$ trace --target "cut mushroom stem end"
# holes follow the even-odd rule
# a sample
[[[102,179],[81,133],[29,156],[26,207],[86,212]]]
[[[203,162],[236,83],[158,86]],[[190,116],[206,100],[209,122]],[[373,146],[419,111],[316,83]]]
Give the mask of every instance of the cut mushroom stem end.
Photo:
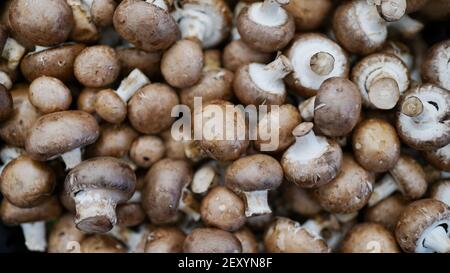
[[[311,57],[310,62],[310,66],[313,71],[317,74],[323,76],[329,75],[333,70],[335,61],[334,57],[330,54],[326,52],[318,52]]]
[[[419,98],[414,96],[411,96],[405,100],[401,107],[401,112],[406,115],[412,117],[416,117],[420,115],[423,111],[423,104]]]
[[[189,219],[191,219],[196,222],[200,220],[201,216],[199,212],[200,205],[191,192],[186,188],[184,188],[182,192],[182,193],[179,204],[179,209],[187,215]]]
[[[246,204],[246,208],[245,213],[246,217],[248,217],[256,215],[260,215],[269,214],[272,212],[268,204],[267,196],[269,191],[265,190],[260,190],[262,191],[243,192],[245,196]]]
[[[435,251],[439,253],[449,253],[450,251],[450,238],[449,238],[445,229],[443,226],[436,226],[438,227],[433,227],[431,231],[428,232],[424,239],[423,244],[426,247]]]
[[[374,206],[382,200],[389,196],[398,189],[398,187],[395,181],[391,175],[387,174],[381,179],[381,181],[377,183],[369,200],[368,205],[370,207]]]
[[[68,170],[72,169],[80,163],[81,163],[82,159],[81,149],[79,148],[75,148],[77,149],[74,149],[61,155],[61,157],[64,162],[66,166],[66,170]]]
[[[40,221],[36,222],[26,223],[21,224],[21,226],[23,233],[26,247],[31,251],[36,251],[43,252],[47,249],[46,232],[45,221]]]
[[[120,85],[116,91],[118,96],[125,102],[127,102],[133,95],[133,94],[143,86],[150,83],[150,80],[138,69],[134,69],[120,84]]]
[[[381,79],[374,81],[371,85],[368,92],[368,96],[370,101],[376,108],[386,110],[394,108],[398,101],[400,97],[400,91],[397,83],[394,79],[388,78],[381,78]]]

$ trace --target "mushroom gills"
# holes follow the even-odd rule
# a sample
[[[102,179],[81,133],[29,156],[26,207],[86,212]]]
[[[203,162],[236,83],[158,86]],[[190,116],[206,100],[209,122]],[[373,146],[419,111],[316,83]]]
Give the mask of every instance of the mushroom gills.
[[[449,230],[450,220],[442,220],[428,228],[424,231],[422,236],[419,241],[419,243],[416,249],[417,253],[429,252],[448,253],[450,252],[450,245]]]
[[[272,62],[267,65],[260,64],[256,63],[251,63],[248,69],[251,80],[261,89],[270,93],[276,94],[280,94],[285,92],[285,88],[284,83],[282,79],[292,71],[292,67],[288,59],[285,56],[281,55]]]
[[[36,251],[43,252],[45,251],[47,247],[46,232],[45,221],[36,221],[38,222],[24,223],[20,225],[22,229],[25,241],[25,244],[29,251]]]
[[[251,20],[261,25],[265,26],[274,27],[282,25],[287,21],[288,17],[287,12],[282,8],[281,8],[280,4],[286,4],[290,1],[282,0],[265,0],[265,2],[252,4],[249,9],[249,16]]]

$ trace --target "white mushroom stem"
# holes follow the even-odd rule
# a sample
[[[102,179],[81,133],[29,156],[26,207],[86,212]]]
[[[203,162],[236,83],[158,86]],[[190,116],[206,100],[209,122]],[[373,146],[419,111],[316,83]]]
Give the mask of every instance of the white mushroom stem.
[[[312,121],[314,118],[314,106],[316,97],[314,96],[305,100],[299,104],[298,108],[300,112],[301,117],[303,121]]]
[[[358,212],[352,212],[354,213],[340,214],[334,214],[338,221],[342,223],[347,223],[354,219],[358,216]]]
[[[39,221],[37,222],[25,223],[21,224],[21,226],[23,233],[26,247],[31,251],[36,251],[43,252],[45,251],[47,247],[46,232],[45,221]]]
[[[26,51],[24,47],[18,43],[15,39],[8,37],[5,44],[4,48],[2,52],[2,57],[7,60],[8,64],[8,68],[12,70],[15,70],[19,64]]]
[[[140,70],[136,68],[123,80],[121,81],[120,85],[116,91],[118,96],[125,102],[127,102],[133,95],[135,93],[142,87],[150,83],[150,81]]]
[[[369,200],[368,205],[370,207],[374,206],[382,200],[389,196],[397,190],[398,188],[397,184],[393,178],[390,174],[385,174],[381,179],[375,186],[372,194]]]
[[[77,224],[86,219],[93,217],[105,217],[113,226],[117,223],[116,212],[117,200],[116,195],[113,191],[109,191],[105,189],[87,189],[79,192],[75,194],[73,198],[75,202],[76,210],[76,214],[75,223]]]
[[[3,71],[0,71],[0,84],[1,84],[8,90],[10,90],[12,86],[12,81],[8,74]]]
[[[290,63],[289,59],[282,55],[280,55],[272,62],[266,65],[255,63],[249,64],[249,74],[254,84],[255,84],[261,89],[270,93],[278,93],[286,91],[282,79],[285,77],[292,71],[292,67]]]
[[[134,203],[141,202],[142,198],[142,195],[140,191],[135,191],[131,198],[126,202],[129,203]]]
[[[179,203],[179,210],[180,210],[186,214],[189,218],[195,221],[199,221],[200,220],[199,205],[197,201],[194,197],[192,193],[185,187],[182,191],[181,197]]]
[[[168,9],[168,7],[165,1],[163,0],[145,0],[145,2],[152,4],[161,8],[162,9],[167,11]]]
[[[321,234],[324,229],[336,230],[339,229],[339,224],[337,220],[337,218],[332,215],[328,216],[330,217],[323,219],[325,218],[310,219],[303,223],[302,226],[304,228],[314,236],[322,238]]]
[[[394,108],[398,101],[400,97],[400,92],[399,87],[396,80],[389,78],[381,78],[372,82],[369,88],[368,92],[368,96],[369,100],[376,108],[386,110]]]
[[[258,215],[269,214],[272,212],[268,204],[268,200],[267,198],[268,194],[268,190],[261,190],[259,191],[243,192],[245,196],[246,204],[246,208],[245,213],[246,217],[249,217],[254,215]]]
[[[423,103],[420,98],[415,96],[411,96],[406,99],[403,103],[401,107],[401,112],[406,115],[410,117],[417,123],[426,123],[434,121],[436,115],[432,114],[437,111],[435,107],[429,103]]]
[[[0,160],[2,161],[3,165],[0,166],[0,174],[1,174],[3,170],[9,162],[10,162],[21,155],[25,153],[26,152],[22,149],[17,147],[11,146],[4,146],[0,151]]]
[[[196,9],[192,8],[193,9],[183,9],[181,14],[183,14],[179,23],[179,27],[183,38],[196,38],[203,43],[205,39],[211,32],[214,25],[212,20],[211,15]]]
[[[315,72],[317,74],[323,76],[329,75],[333,70],[335,61],[334,57],[330,54],[326,52],[318,52],[312,56],[310,60],[310,64],[311,70]]]
[[[296,136],[294,130],[294,135],[296,139],[293,150],[294,154],[299,156],[295,160],[301,160],[308,161],[320,157],[329,145],[325,137],[317,137],[312,129],[304,135]]]
[[[450,239],[447,234],[446,230],[441,226],[438,226],[434,228],[424,237],[423,245],[428,248],[433,250],[439,253],[449,253],[450,251]]]
[[[215,180],[216,175],[215,171],[213,167],[209,165],[207,165],[200,167],[194,174],[193,179],[191,185],[191,189],[193,193],[200,194],[206,193]]]
[[[61,157],[64,162],[66,166],[66,170],[68,170],[72,169],[80,163],[81,163],[82,159],[82,155],[81,150],[80,148],[75,148],[77,149],[74,149],[61,155]]]

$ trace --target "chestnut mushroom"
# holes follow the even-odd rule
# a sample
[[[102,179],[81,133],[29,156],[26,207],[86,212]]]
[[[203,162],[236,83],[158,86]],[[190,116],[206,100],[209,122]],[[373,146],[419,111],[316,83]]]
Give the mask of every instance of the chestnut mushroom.
[[[81,241],[80,245],[80,249],[81,253],[126,253],[126,248],[123,243],[111,236],[107,235],[100,234],[91,235],[86,237]]]
[[[183,244],[185,240],[186,236],[178,227],[170,226],[162,226],[160,227],[155,227],[151,228],[145,238],[145,244],[143,252],[148,253],[183,253]]]
[[[184,242],[183,247],[183,251],[186,253],[242,253],[242,247],[240,241],[231,233],[219,229],[211,228],[196,228],[187,236]]]
[[[396,241],[393,233],[381,225],[374,223],[361,223],[356,225],[349,231],[344,239],[341,243],[340,251],[343,253],[399,253],[400,251]]]
[[[127,156],[133,142],[139,135],[130,125],[126,123],[120,124],[103,124],[100,128],[100,134],[98,139],[93,144],[88,146],[86,150],[86,155],[89,157],[108,156],[120,158],[123,158]]]
[[[390,230],[394,230],[398,220],[401,214],[406,207],[410,202],[404,199],[400,193],[386,197],[378,203],[373,206],[369,207],[365,210],[364,217],[365,222],[371,222],[380,224]]]
[[[11,72],[16,70],[26,52],[26,48],[13,38],[8,36],[4,33],[3,39],[7,38],[1,45],[2,49],[0,50],[1,56],[6,62],[6,66],[2,72],[2,82],[6,83],[11,81],[11,84],[6,85],[12,85],[12,81]],[[8,90],[11,87],[9,86]]]
[[[132,161],[138,166],[144,168],[148,168],[158,161],[164,157],[165,153],[165,148],[164,143],[162,139],[156,136],[149,135],[145,135],[137,138],[133,141],[129,150],[129,156]]]
[[[42,76],[37,78],[30,84],[29,89],[29,99],[32,104],[44,114],[67,110],[70,106],[72,102],[72,97],[71,92],[63,82],[56,78],[46,76]]]
[[[0,175],[5,167],[12,161],[17,158],[24,154],[25,154],[25,150],[21,148],[8,145],[4,145],[0,150],[0,159],[3,164],[4,165],[0,165]]]
[[[437,149],[435,150],[423,151],[423,154],[425,158],[426,158],[428,162],[440,170],[448,172],[450,172],[450,143],[445,146]]]
[[[429,49],[426,55],[422,64],[421,74],[424,81],[435,84],[445,89],[450,90],[450,77],[448,76],[450,73],[450,69],[448,65],[448,61],[450,58],[450,38],[434,45]]]
[[[147,52],[143,50],[133,47],[124,46],[116,47],[116,52],[121,63],[121,72],[124,76],[129,74],[133,70],[137,68],[138,69],[145,74],[148,78],[152,79],[160,76],[160,64],[162,56],[162,52]]]
[[[84,238],[87,235],[78,229],[77,229],[73,221],[73,215],[67,213],[60,217],[58,221],[54,224],[50,232],[48,240],[48,253],[69,253],[80,250],[78,248],[80,243]]]
[[[325,21],[330,12],[333,5],[332,1],[328,0],[291,0],[284,8],[293,16],[295,23],[297,32],[302,31],[310,31],[319,28]]]
[[[77,100],[76,104],[78,110],[84,111],[90,114],[95,115],[95,105],[96,97],[97,93],[102,89],[96,88],[83,88],[79,94]]]
[[[13,111],[13,100],[11,95],[8,91],[4,85],[0,84],[0,122],[2,122],[11,116],[11,115]]]
[[[239,230],[233,233],[240,242],[242,246],[242,253],[259,253],[259,245],[257,240],[255,236],[252,231],[248,228],[244,227]]]
[[[441,180],[433,185],[431,189],[430,196],[430,198],[432,198],[440,201],[444,203],[449,206],[450,206],[450,180]]]

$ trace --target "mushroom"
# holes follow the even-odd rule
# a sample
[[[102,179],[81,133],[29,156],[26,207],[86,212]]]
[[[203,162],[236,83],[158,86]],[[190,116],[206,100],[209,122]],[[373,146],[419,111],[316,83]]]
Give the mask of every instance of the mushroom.
[[[373,175],[364,169],[348,154],[344,154],[340,173],[336,177],[336,178],[327,184],[319,188],[314,190],[315,197],[319,204],[326,210],[332,213],[348,214],[356,212],[367,204],[372,193],[374,179]]]
[[[272,54],[270,53],[261,52],[250,47],[244,42],[240,39],[232,41],[224,47],[222,60],[225,68],[233,72],[234,72],[240,67],[247,64],[254,63],[265,63],[269,62],[272,58]]]
[[[448,118],[450,109],[450,96],[449,92],[432,84],[425,84],[413,88],[406,92],[400,103],[400,108],[397,114],[397,118],[396,125],[398,134],[404,143],[418,150],[434,150],[442,147],[446,145],[450,142],[450,123]]]
[[[404,43],[397,40],[388,40],[384,46],[381,50],[380,53],[390,54],[395,56],[401,60],[403,61],[403,62],[410,71],[414,69],[415,55],[414,57],[412,52],[410,48],[405,44]]]
[[[432,198],[440,201],[444,203],[449,206],[450,206],[450,180],[443,180],[436,183],[432,186],[430,194],[430,198]]]
[[[233,233],[238,240],[240,241],[242,248],[242,253],[259,253],[259,247],[258,242],[255,236],[249,228],[245,227],[244,227]]]
[[[72,101],[72,97],[71,92],[59,79],[52,77],[42,76],[37,78],[30,84],[29,89],[29,99],[32,104],[44,114],[67,110],[70,106]]]
[[[126,253],[126,248],[123,243],[111,236],[100,234],[94,234],[96,235],[91,235],[85,238],[81,241],[80,246],[81,253]]]
[[[313,123],[309,122],[305,122],[300,124],[294,129],[292,133],[296,138],[295,143],[288,148],[281,158],[281,163],[287,180],[301,187],[308,188],[315,188],[320,187],[328,183],[336,177],[340,170],[342,162],[342,151],[340,147],[336,142],[328,140],[324,137],[315,135],[313,129]]]
[[[98,88],[83,88],[79,94],[77,100],[76,104],[76,108],[79,110],[84,111],[90,114],[95,115],[95,102],[97,93],[101,90]]]
[[[222,161],[233,160],[237,159],[247,148],[249,144],[246,134],[246,123],[244,113],[241,108],[234,106],[231,102],[219,100],[214,100],[201,107],[196,107],[193,114],[194,134],[195,143],[210,157],[216,160]],[[218,125],[221,125],[219,129],[214,128]]]
[[[185,39],[177,41],[174,45],[165,51],[162,56],[160,69],[163,76],[169,85],[178,88],[187,88],[192,86],[198,82],[202,75],[202,70],[204,63],[204,58],[200,42],[195,38],[191,39]]]
[[[237,238],[231,233],[219,229],[211,228],[196,228],[187,236],[184,242],[183,247],[183,251],[186,253],[242,253],[242,248],[241,244]]]
[[[323,24],[330,12],[333,5],[332,1],[328,0],[293,0],[288,3],[284,8],[293,16],[295,23],[296,27],[296,31],[310,31],[319,28]]]
[[[63,0],[41,0],[37,5],[37,2],[33,0],[14,0],[9,8],[9,23],[14,32],[28,41],[34,44],[42,46],[49,46],[58,44],[63,42],[67,39],[74,24],[72,12],[68,4]]]
[[[397,244],[393,233],[381,225],[376,223],[361,223],[356,225],[349,231],[344,239],[341,244],[340,251],[343,253],[399,253],[400,250]]]
[[[284,204],[288,210],[292,212],[300,215],[306,217],[310,217],[314,216],[318,214],[322,211],[322,207],[319,204],[315,199],[313,195],[312,191],[302,188],[301,188],[296,185],[292,183],[285,183],[282,189],[282,195],[281,197]]]
[[[347,77],[349,72],[349,63],[347,55],[343,49],[335,42],[323,35],[318,33],[308,33],[299,35],[294,39],[291,45],[287,50],[286,55],[289,59],[293,68],[293,72],[286,78],[286,82],[291,89],[302,96],[310,97],[315,95],[323,82],[329,78],[334,77]]]
[[[368,3],[367,1],[355,0],[342,2],[336,9],[332,20],[333,30],[336,37],[339,42],[344,48],[350,52],[362,55],[366,55],[374,52],[380,49],[383,45],[387,37],[387,22],[378,14],[377,7]]]
[[[450,77],[448,76],[450,73],[450,69],[448,65],[448,61],[450,58],[450,38],[434,45],[429,49],[426,55],[422,64],[421,74],[423,81],[435,84],[445,89],[450,90]]]
[[[287,218],[282,217],[278,217],[269,227],[266,231],[264,237],[264,250],[270,253],[327,253],[331,251],[323,239],[302,226],[297,222]]]
[[[53,226],[50,232],[48,240],[48,253],[70,253],[79,250],[78,247],[80,243],[86,235],[86,234],[81,231],[77,229],[73,221],[73,215],[67,213],[62,216]]]
[[[397,162],[400,156],[400,141],[398,138],[395,128],[387,122],[381,119],[371,118],[372,119],[367,119],[358,124],[358,125],[354,131],[352,139],[352,146],[355,158],[358,163],[368,171],[377,172],[384,172],[392,168]]]
[[[1,69],[3,70],[4,83],[12,80],[9,74],[17,68],[26,52],[26,48],[13,38],[11,37],[7,37],[5,33],[4,39],[5,37],[6,39],[2,46],[1,53],[1,57],[6,60],[6,69]]]
[[[95,143],[87,147],[86,153],[88,157],[108,156],[120,158],[123,158],[127,156],[129,152],[133,142],[139,135],[130,125],[126,123],[120,124],[103,124],[100,128],[100,133],[99,137]]]
[[[76,211],[75,223],[78,229],[87,232],[103,233],[109,231],[117,223],[116,210],[116,206],[127,201],[133,194],[135,190],[136,176],[128,164],[121,160],[111,157],[99,157],[91,159],[85,160],[70,171],[65,180],[64,187],[64,191],[75,201]]]
[[[168,13],[169,7],[164,0],[158,1],[148,0],[144,1],[138,0],[127,0],[121,2],[117,7],[114,13],[113,20],[114,27],[118,34],[138,48],[149,52],[153,52],[167,49],[177,40],[180,35],[180,30],[174,18]]]
[[[0,138],[6,143],[13,146],[22,147],[25,145],[26,138],[35,122],[41,115],[37,108],[32,105],[28,97],[29,89],[28,85],[20,84],[13,87],[13,89],[9,92],[12,98],[13,108],[12,113],[9,118],[0,124]]]
[[[55,175],[52,169],[44,163],[36,161],[25,155],[22,155],[8,163],[3,170],[0,177],[0,190],[4,197],[13,205],[22,208],[27,208],[34,207],[43,203],[50,197],[56,185],[56,180]]]
[[[253,143],[255,148],[259,151],[276,154],[284,151],[296,140],[292,133],[295,127],[301,122],[301,118],[297,109],[292,104],[284,104],[279,106],[278,111],[271,111],[261,118],[258,122],[257,127],[258,132],[257,139]],[[272,138],[273,132],[276,134],[273,140]],[[273,143],[275,139],[279,140]]]
[[[6,87],[4,85],[0,84],[0,122],[2,122],[6,120],[12,115],[13,111],[13,100],[11,95],[8,91]]]
[[[167,158],[178,159],[184,159],[186,158],[185,154],[183,141],[174,139],[173,134],[172,136],[171,130],[165,130],[160,134],[164,142],[165,150],[166,150],[165,155]]]
[[[144,253],[183,253],[183,244],[185,240],[186,236],[178,227],[168,226],[163,226],[157,227],[150,228],[150,232],[146,235],[145,239]]]
[[[82,111],[72,110],[74,111],[65,111],[48,114],[43,116],[36,120],[30,129],[25,144],[25,148],[30,157],[36,160],[45,161],[56,157],[61,156],[65,163],[67,169],[71,169],[81,162],[81,147],[94,143],[97,139],[99,135],[99,127],[94,117],[87,113]]]
[[[223,182],[223,168],[215,161],[210,161],[201,165],[194,173],[192,182],[190,186],[193,193],[198,194],[204,195],[208,193],[209,189],[214,187]]]
[[[272,213],[267,201],[268,191],[273,190],[279,187],[283,179],[283,170],[279,162],[275,159],[267,155],[261,154],[255,154],[235,160],[227,169],[225,175],[225,186],[245,198],[246,205],[245,216],[248,217],[255,215],[267,214]]]
[[[418,199],[424,195],[427,189],[427,184],[424,170],[418,162],[411,157],[406,155],[402,155],[394,166],[389,170],[389,174],[385,174],[381,179],[381,181],[376,184],[368,204],[369,206],[373,206],[397,190],[400,191],[405,199],[410,200]]]
[[[317,129],[323,134],[330,137],[339,137],[348,135],[356,125],[360,118],[362,100],[357,87],[349,80],[344,78],[334,77],[328,79],[322,83],[314,101],[314,123]]]
[[[90,6],[93,4],[94,0],[66,0],[72,11],[74,21],[72,30],[71,30],[69,38],[72,40],[83,43],[94,43],[98,41],[100,35],[100,31],[95,24],[92,17],[90,13]]]
[[[448,172],[450,172],[450,143],[440,148],[439,148],[435,150],[423,151],[423,154],[427,161],[434,166],[439,169]]]
[[[78,55],[85,47],[85,45],[76,43],[59,44],[58,46],[31,52],[24,56],[20,64],[21,71],[25,78],[30,82],[39,77],[42,76],[54,77],[64,82],[74,79],[74,65],[75,59]]]
[[[160,83],[156,83],[152,84],[149,84],[140,88],[133,96],[128,103],[128,118],[132,126],[141,133],[146,134],[155,134],[169,128],[175,118],[171,116],[172,109],[179,104],[179,100],[177,94],[171,87],[166,84]]]
[[[133,201],[134,195],[127,203],[119,204],[116,209],[117,223],[117,227],[135,227],[143,223],[146,218],[146,214],[141,204],[141,200]],[[135,194],[140,192],[135,191]]]
[[[274,61],[266,65],[258,63],[251,63],[240,67],[236,72],[233,85],[235,94],[239,101],[246,105],[259,105],[263,104],[272,105],[282,105],[286,97],[286,90],[283,80],[293,69],[287,57],[279,55]]]
[[[127,77],[122,80],[116,91],[109,89],[104,89],[97,93],[94,104],[96,113],[104,120],[110,123],[118,124],[123,122],[127,115],[127,103],[134,94],[142,87],[150,83],[149,79],[138,69],[134,69]]]
[[[245,224],[245,217],[244,213],[245,209],[245,204],[235,193],[223,186],[217,186],[210,190],[206,196],[202,200],[200,210],[202,220],[206,225],[216,227],[231,232],[238,230]]]
[[[398,194],[394,194],[385,198],[378,203],[373,206],[369,207],[365,210],[364,217],[365,222],[371,222],[381,224],[389,230],[394,230],[397,222],[401,214],[405,208],[410,202],[404,199],[400,193]]]
[[[275,52],[282,49],[290,42],[294,35],[295,31],[295,24],[292,15],[282,7],[290,2],[287,0],[266,0],[263,2],[257,2],[253,3],[248,7],[244,7],[238,16],[236,25],[242,40],[249,46],[262,52]]]
[[[21,226],[25,240],[25,244],[29,250],[43,252],[47,249],[46,231],[45,222],[51,220],[56,219],[60,216],[62,209],[56,197],[53,197],[48,199],[44,202],[34,207],[28,208],[19,208],[8,202],[7,199],[3,199],[0,205],[0,218],[3,224],[12,226],[19,225]]]
[[[397,21],[405,15],[407,10],[408,2],[407,0],[367,0],[367,3],[376,7],[379,14],[382,18],[388,22]]]
[[[445,253],[450,253],[450,236],[449,232],[450,220],[450,207],[443,202],[433,199],[422,199],[412,203],[407,206],[401,215],[396,227],[395,234],[398,243],[404,252],[428,253],[432,252]]]
[[[216,46],[224,40],[229,35],[231,27],[231,12],[226,1],[220,0],[188,0],[184,1],[176,2],[175,10],[172,15],[178,24],[181,32],[182,39],[196,38],[201,44],[203,48],[211,48]]]
[[[95,46],[87,47],[81,51],[74,61],[74,74],[77,80],[85,86],[88,87],[104,87],[114,82],[120,74],[120,62],[114,49],[108,46],[102,45],[97,45]]]
[[[167,159],[162,159],[151,166],[145,178],[146,185],[143,191],[143,207],[152,223],[157,224],[164,224],[173,223],[178,218],[178,210],[184,211],[190,217],[194,219],[198,219],[200,215],[198,214],[195,202],[189,194],[187,188],[192,180],[192,171],[190,165],[185,160]]]
[[[0,165],[0,175],[5,167],[12,161],[17,158],[26,153],[25,152],[22,148],[19,148],[17,147],[6,145],[0,149],[0,159],[3,164],[4,165]]]
[[[408,69],[402,60],[393,55],[382,53],[376,53],[367,56],[358,62],[353,68],[351,76],[352,80],[358,87],[363,99],[364,106],[372,108],[376,108],[386,110],[391,109],[395,107],[400,97],[409,87],[409,73]]]
[[[162,52],[148,52],[132,47],[117,47],[116,52],[121,63],[121,71],[122,75],[128,75],[133,70],[137,68],[144,73],[147,77],[152,78],[158,77],[160,74],[160,64],[162,56]]]
[[[129,152],[130,159],[138,166],[144,168],[148,168],[158,161],[164,157],[165,153],[165,148],[164,143],[162,139],[156,136],[145,135],[139,137],[135,139],[131,145]]]

